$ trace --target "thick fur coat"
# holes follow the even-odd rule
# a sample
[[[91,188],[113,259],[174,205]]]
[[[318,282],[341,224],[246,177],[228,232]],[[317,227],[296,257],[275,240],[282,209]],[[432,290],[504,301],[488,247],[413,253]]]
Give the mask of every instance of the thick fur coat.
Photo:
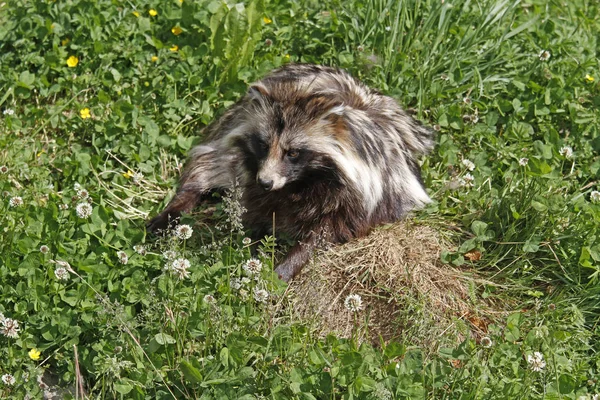
[[[211,192],[231,188],[236,181],[243,193],[242,202],[247,211],[243,216],[244,222],[259,237],[272,231],[273,223],[277,233],[286,233],[298,241],[275,271],[287,282],[298,273],[322,238],[335,243],[366,235],[371,228],[379,224],[396,221],[412,209],[421,207],[430,200],[423,186],[417,157],[429,152],[434,145],[432,132],[410,116],[392,98],[373,91],[342,70],[314,65],[292,64],[277,69],[250,87],[246,96],[233,106],[219,119],[206,128],[204,143],[192,149],[176,194],[163,212],[149,222],[150,230],[164,229],[183,212],[189,212]]]

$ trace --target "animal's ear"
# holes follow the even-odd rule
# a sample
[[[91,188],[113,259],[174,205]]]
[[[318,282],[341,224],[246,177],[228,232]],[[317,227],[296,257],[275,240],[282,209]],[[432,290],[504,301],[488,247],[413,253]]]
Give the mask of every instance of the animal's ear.
[[[248,90],[248,94],[247,95],[253,100],[261,100],[270,95],[270,93],[267,87],[263,84],[259,82],[251,85]]]

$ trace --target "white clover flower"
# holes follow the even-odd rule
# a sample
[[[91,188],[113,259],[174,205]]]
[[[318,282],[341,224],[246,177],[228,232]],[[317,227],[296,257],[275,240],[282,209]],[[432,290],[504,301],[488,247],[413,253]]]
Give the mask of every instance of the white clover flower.
[[[473,171],[475,168],[475,164],[471,161],[467,159],[463,159],[462,162],[463,166],[470,171]]]
[[[240,289],[239,292],[240,297],[244,300],[246,300],[248,297],[248,291],[245,289]]]
[[[5,319],[5,317],[3,313],[1,311],[0,314],[0,325],[2,324]]]
[[[527,361],[531,369],[535,372],[540,372],[545,368],[546,364],[543,354],[539,352],[534,352],[532,356],[531,354],[527,356]]]
[[[480,342],[483,347],[488,348],[492,346],[493,345],[493,341],[488,337],[486,336],[482,338]]]
[[[51,260],[49,261],[56,264],[58,264],[57,265],[66,269],[70,271],[72,269],[69,263],[65,261],[55,260],[57,261]]]
[[[262,264],[260,260],[254,258],[249,260],[243,265],[243,267],[244,271],[250,276],[251,276],[259,274],[262,269]]]
[[[235,290],[239,290],[242,286],[241,280],[239,278],[235,277],[230,279],[230,287]]]
[[[593,203],[597,203],[600,202],[600,191],[597,191],[595,190],[590,193],[590,199]]]
[[[17,196],[10,198],[9,205],[11,207],[19,207],[23,205],[24,203],[22,198],[18,196]]]
[[[463,98],[463,102],[466,104],[470,105],[472,102],[471,98],[467,96],[466,96]]]
[[[141,173],[137,172],[133,174],[132,178],[132,182],[136,185],[142,184],[141,183],[142,179],[143,181],[144,175]]]
[[[347,296],[344,302],[344,305],[346,309],[352,312],[358,312],[364,308],[362,302],[361,296],[357,294],[352,294]]]
[[[186,240],[192,237],[193,230],[190,225],[185,224],[181,224],[183,225],[178,225],[175,229],[175,236],[176,236],[182,240]]]
[[[79,218],[86,219],[91,216],[93,210],[91,205],[87,203],[81,203],[77,204],[76,209],[76,213]]]
[[[1,321],[0,332],[5,336],[11,338],[18,338],[20,329],[18,321],[10,318],[5,318]]]
[[[168,250],[163,252],[163,258],[164,258],[168,260],[173,260],[177,257],[177,253],[176,252],[171,250]]]
[[[0,165],[0,173],[5,174],[8,172],[8,167],[6,165],[2,165],[1,167]]]
[[[564,146],[560,149],[559,154],[568,159],[572,157],[573,155],[573,151],[572,147],[568,146]]]
[[[247,246],[251,244],[252,240],[250,239],[252,238],[246,237],[242,240],[243,245]]]
[[[460,177],[458,181],[460,185],[461,186],[466,187],[468,188],[473,186],[474,178],[472,174],[468,173],[466,173],[461,179]]]
[[[69,273],[66,268],[62,267],[57,267],[54,272],[57,279],[60,280],[68,280],[70,276]]]
[[[144,245],[135,245],[133,248],[136,253],[143,256],[147,254],[147,251]]]
[[[241,283],[244,287],[244,285],[248,285],[251,281],[252,280],[247,277],[242,277],[241,279]]]
[[[11,116],[15,113],[13,109],[6,109],[3,111],[3,115],[7,115]]]
[[[254,288],[254,298],[257,302],[261,303],[265,303],[268,299],[269,298],[269,294],[267,290]]]
[[[86,189],[80,188],[82,189],[77,190],[77,196],[82,200],[84,200],[88,198],[89,197],[89,193]]]
[[[3,383],[8,386],[13,386],[16,382],[16,381],[13,375],[9,374],[3,374],[1,378]]]
[[[212,295],[208,294],[204,296],[203,301],[204,302],[208,304],[214,304],[216,303],[216,299]]]
[[[391,31],[391,26],[386,26],[385,29],[387,32]]]
[[[183,258],[178,258],[171,262],[169,267],[170,271],[175,275],[181,280],[189,277],[190,273],[188,270],[191,264],[187,259]]]
[[[49,251],[49,247],[46,245],[41,245],[39,251],[43,254],[47,254]]]
[[[124,265],[128,263],[128,255],[123,251],[119,251],[118,250],[117,255],[119,258],[119,262]]]
[[[526,166],[528,163],[529,159],[527,158],[523,158],[519,159],[519,165],[522,166]]]
[[[80,190],[81,188],[82,190],[82,186],[78,183],[76,182],[73,187],[76,192]]]
[[[69,209],[69,205],[67,204],[60,204],[59,207],[59,209],[65,211],[63,210],[67,210]]]
[[[551,53],[547,50],[542,50],[539,54],[538,56],[541,61],[546,61],[551,57]]]

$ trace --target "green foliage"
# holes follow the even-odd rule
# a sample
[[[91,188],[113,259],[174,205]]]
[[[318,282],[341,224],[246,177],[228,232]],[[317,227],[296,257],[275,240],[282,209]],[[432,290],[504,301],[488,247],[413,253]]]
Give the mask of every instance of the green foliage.
[[[93,398],[308,399],[473,398],[581,398],[598,392],[600,319],[600,193],[600,119],[599,4],[582,0],[569,2],[487,0],[483,1],[385,0],[304,2],[251,0],[247,2],[190,0],[147,3],[142,1],[9,1],[0,3],[0,167],[0,269],[0,314],[19,323],[18,338],[0,334],[0,375],[13,374],[18,384],[0,384],[1,398],[42,397],[37,379],[47,368],[63,387],[73,387],[79,370]],[[286,287],[270,273],[277,249],[274,237],[258,243],[262,271],[249,279],[243,265],[253,256],[237,230],[227,224],[229,208],[217,205],[213,220],[183,219],[195,228],[191,239],[172,237],[148,240],[144,227],[146,216],[159,210],[200,130],[244,94],[248,83],[289,61],[337,65],[398,100],[438,131],[438,147],[423,163],[424,178],[435,202],[418,217],[443,226],[453,226],[456,248],[442,253],[443,262],[472,267],[501,283],[519,303],[511,315],[486,328],[486,338],[467,337],[460,345],[433,353],[409,343],[374,346],[332,336],[322,339],[281,309]],[[497,287],[483,283],[473,290],[498,302],[505,300]],[[537,371],[534,355],[542,353],[545,366]],[[38,361],[27,355],[34,348],[42,352]]]

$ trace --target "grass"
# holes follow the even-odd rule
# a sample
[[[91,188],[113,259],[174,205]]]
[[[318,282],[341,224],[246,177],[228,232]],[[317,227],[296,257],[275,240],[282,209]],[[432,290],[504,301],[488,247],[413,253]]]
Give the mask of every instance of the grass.
[[[600,65],[598,53],[599,4],[580,0],[565,3],[549,0],[366,1],[250,1],[243,3],[212,1],[5,1],[0,6],[0,167],[0,305],[4,334],[0,336],[0,398],[41,397],[44,390],[66,390],[71,398],[338,399],[443,398],[590,398],[599,393],[600,293],[600,183]],[[427,310],[427,297],[410,290],[398,296],[405,308],[390,324],[407,328],[400,340],[375,344],[359,340],[372,310],[365,296],[365,310],[355,314],[339,308],[352,328],[349,336],[320,335],[288,306],[288,289],[270,273],[279,247],[277,238],[265,238],[258,253],[263,266],[257,279],[244,280],[243,266],[253,256],[236,223],[235,201],[227,200],[183,220],[195,230],[189,239],[147,237],[144,226],[147,216],[157,214],[171,193],[186,153],[197,140],[198,132],[244,94],[249,83],[287,62],[309,62],[343,67],[371,86],[397,98],[400,103],[438,131],[438,146],[423,162],[424,178],[434,203],[413,218],[451,241],[438,260],[475,278],[468,289],[469,303],[477,311],[485,304],[503,304],[503,313],[490,320],[449,315],[459,330],[423,329],[436,321]],[[164,257],[167,250],[190,262],[189,277]],[[533,353],[541,352],[545,365],[534,370]],[[90,216],[75,212],[82,202],[93,208]],[[430,332],[440,332],[437,345],[425,339]],[[66,281],[56,270],[68,262]],[[6,326],[18,320],[19,330],[11,334]],[[469,324],[479,325],[480,335],[470,334]],[[382,299],[395,294],[379,290]]]

